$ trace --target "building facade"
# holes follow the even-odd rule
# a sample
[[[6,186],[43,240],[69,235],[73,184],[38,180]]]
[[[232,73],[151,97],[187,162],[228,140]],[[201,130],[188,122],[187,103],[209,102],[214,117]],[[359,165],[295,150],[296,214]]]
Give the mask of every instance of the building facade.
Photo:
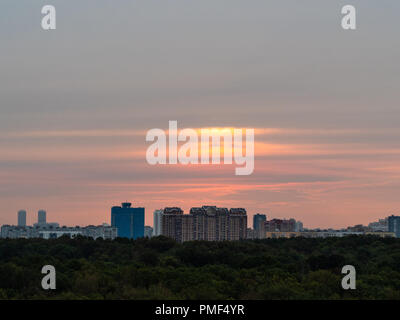
[[[145,226],[144,229],[144,237],[150,238],[153,237],[153,228],[149,226]]]
[[[389,232],[393,232],[398,239],[400,236],[400,216],[396,216],[392,215],[388,217],[388,230]]]
[[[268,232],[295,232],[296,228],[296,220],[294,219],[288,219],[290,220],[282,219],[271,219],[273,220],[266,221],[265,224],[265,231]]]
[[[292,232],[282,232],[278,231],[276,232],[272,232],[266,231],[266,238],[293,238],[297,237],[314,238],[327,238],[338,237],[340,238],[348,236],[363,236],[368,235],[375,236],[383,238],[389,238],[395,236],[393,232],[360,232],[342,231],[333,230],[329,231],[314,231]]]
[[[182,209],[176,207],[172,208],[165,208],[161,216],[161,222],[162,235],[172,238],[179,242],[196,240],[215,241],[226,241],[246,239],[247,235],[247,214],[244,208],[233,208],[229,210],[226,208],[220,208],[213,206],[204,206],[202,207],[191,208],[190,214],[184,214]]]
[[[295,226],[295,231],[298,232],[302,232],[303,230],[303,223],[300,221],[296,221]]]
[[[154,236],[158,236],[162,234],[161,229],[161,216],[163,212],[163,210],[161,209],[159,210],[155,210],[153,214],[153,234]]]
[[[122,206],[116,206],[112,207],[111,214],[111,226],[117,228],[118,237],[122,237],[132,239],[136,239],[144,236],[144,225],[145,209],[141,207],[135,208],[131,207],[131,203],[122,203]]]
[[[267,219],[267,218],[265,214],[260,214],[258,213],[253,216],[253,229],[255,230],[259,230]]]
[[[192,240],[191,231],[192,231],[190,227],[193,223],[193,217],[183,214],[183,210],[177,207],[170,207],[164,209],[161,217],[161,227],[162,235],[173,239],[176,241],[180,242]]]
[[[44,210],[39,210],[38,213],[38,224],[43,225],[41,224],[46,224],[47,220],[46,222],[46,211]]]
[[[253,217],[253,223],[254,235],[255,239],[260,239],[265,238],[265,223],[267,220],[267,219],[266,215],[262,214],[255,214]]]
[[[26,225],[26,212],[25,210],[22,210],[18,211],[18,226],[23,227],[27,226]]]
[[[36,238],[38,237],[38,233],[35,229],[35,228],[28,226],[18,226],[6,225],[2,225],[1,230],[1,238],[7,238],[11,239],[24,238],[26,239],[31,238]]]
[[[90,225],[79,229],[83,230],[82,231],[82,236],[88,237],[90,238],[97,239],[101,238],[105,240],[112,240],[116,238],[117,236],[117,228],[104,223],[103,225],[97,226]]]
[[[28,239],[31,238],[56,239],[62,236],[67,236],[71,238],[81,235],[82,236],[97,239],[99,238],[112,240],[117,237],[117,229],[106,224],[100,226],[72,227],[59,227],[58,224],[48,224],[40,225],[36,224],[35,226],[28,226],[22,227],[18,226],[4,225],[1,228],[1,238],[7,238],[11,239],[24,238]]]
[[[370,229],[370,230],[375,232],[377,231],[384,232],[388,232],[388,218],[383,218],[385,219],[379,219],[378,221],[370,223],[368,226]]]

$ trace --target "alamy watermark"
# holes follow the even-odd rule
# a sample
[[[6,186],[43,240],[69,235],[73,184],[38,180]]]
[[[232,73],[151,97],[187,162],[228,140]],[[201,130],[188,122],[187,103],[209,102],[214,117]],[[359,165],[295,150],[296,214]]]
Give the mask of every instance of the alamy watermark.
[[[235,175],[249,175],[253,173],[254,169],[254,129],[222,128],[211,128],[195,129],[187,128],[178,132],[177,121],[169,121],[169,126],[168,135],[163,129],[152,129],[147,132],[146,141],[155,142],[148,147],[146,154],[146,159],[148,163],[152,165],[161,164],[163,165],[168,164],[221,164],[221,157],[223,152],[223,164],[232,164],[234,159],[235,164],[242,166],[235,169]],[[245,143],[242,141],[245,134]],[[179,146],[179,142],[185,143]],[[168,137],[168,149],[167,146],[167,135]],[[221,139],[223,142],[223,147],[221,144]]]
[[[346,274],[343,278],[341,284],[343,289],[348,290],[350,289],[355,290],[356,288],[356,270],[354,266],[352,265],[344,265],[342,269],[342,274]]]
[[[43,289],[46,290],[55,290],[56,288],[56,270],[54,266],[50,265],[44,265],[41,271],[42,274],[46,274],[47,275],[43,277],[41,284]]]
[[[56,10],[54,6],[52,5],[46,5],[42,7],[41,13],[44,14],[43,19],[42,17],[41,25],[43,30],[55,30],[56,28]]]
[[[341,25],[344,30],[356,30],[356,8],[352,5],[346,5],[341,8],[341,13],[343,16],[341,20]],[[41,24],[43,30],[56,30],[56,8],[52,5],[46,5],[42,7],[41,12],[44,15],[42,19]]]

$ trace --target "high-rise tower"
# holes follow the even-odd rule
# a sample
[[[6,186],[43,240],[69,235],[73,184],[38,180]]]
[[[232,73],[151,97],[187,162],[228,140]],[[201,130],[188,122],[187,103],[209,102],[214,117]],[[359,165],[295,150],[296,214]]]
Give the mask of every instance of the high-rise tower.
[[[388,217],[388,231],[390,232],[394,232],[396,237],[399,238],[400,238],[400,216],[396,216],[392,215]]]
[[[116,206],[112,207],[111,214],[111,226],[117,228],[117,233],[118,237],[122,237],[126,238],[135,239],[142,237],[144,237],[144,224],[145,208],[140,207],[136,208],[132,208],[131,203],[125,202],[127,203],[122,203],[122,206]]]
[[[267,218],[265,214],[260,214],[258,213],[253,216],[253,229],[258,231],[261,227],[261,223],[262,225],[266,220]]]
[[[46,211],[44,210],[39,210],[38,213],[38,224],[42,224],[40,225],[46,224]]]
[[[18,226],[21,226],[25,227],[26,225],[26,212],[25,210],[22,210],[18,211]]]
[[[163,210],[155,210],[153,214],[154,221],[153,222],[153,234],[154,236],[158,236],[162,234],[161,229],[161,216],[163,212]]]

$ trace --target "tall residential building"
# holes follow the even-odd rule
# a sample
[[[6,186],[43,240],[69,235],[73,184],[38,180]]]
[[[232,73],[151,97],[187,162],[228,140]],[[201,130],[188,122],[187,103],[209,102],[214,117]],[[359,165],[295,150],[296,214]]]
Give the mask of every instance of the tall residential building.
[[[265,224],[265,231],[268,232],[295,232],[296,228],[296,220],[294,219],[288,219],[290,220],[282,219],[271,219],[273,220],[266,221]]]
[[[188,241],[193,240],[192,232],[193,228],[193,217],[183,214],[183,210],[177,207],[168,207],[170,208],[165,208],[161,217],[161,225],[162,235],[173,239],[179,242]]]
[[[399,238],[400,236],[400,216],[396,216],[392,215],[388,217],[388,228],[389,232],[394,232],[396,237]]]
[[[25,210],[22,210],[18,211],[18,226],[24,227],[25,225],[26,227],[26,212]]]
[[[39,210],[38,213],[38,224],[43,225],[41,224],[46,224],[46,211],[44,210]]]
[[[144,236],[144,225],[145,209],[141,207],[136,208],[132,208],[130,203],[122,203],[122,207],[116,206],[112,207],[111,212],[111,223],[112,227],[116,227],[117,231],[118,237],[122,237],[132,239],[136,239]]]
[[[195,240],[217,241],[246,239],[247,225],[247,215],[245,209],[238,208],[236,209],[219,208],[214,206],[205,206],[191,209],[189,214],[184,214],[180,208],[165,208],[161,218],[162,222],[162,234],[175,240],[181,242]]]
[[[228,229],[229,238],[226,240],[239,240],[246,239],[247,233],[247,213],[245,209],[243,208],[231,208],[229,211],[229,227],[228,225],[229,231]]]
[[[162,234],[161,231],[161,216],[163,212],[163,210],[155,210],[153,214],[153,234],[154,236],[158,236]]]

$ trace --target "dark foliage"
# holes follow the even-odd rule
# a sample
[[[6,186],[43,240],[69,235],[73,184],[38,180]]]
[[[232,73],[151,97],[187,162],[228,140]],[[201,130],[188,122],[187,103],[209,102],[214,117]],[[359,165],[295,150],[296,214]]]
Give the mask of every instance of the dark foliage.
[[[384,239],[371,236],[322,239],[273,239],[233,242],[190,242],[179,244],[165,237],[133,240],[119,239],[113,241],[95,240],[85,238],[46,240],[36,239],[0,240],[0,299],[400,299],[400,239]],[[343,290],[341,286],[341,268],[347,264],[355,265],[357,272],[357,290]],[[44,265],[54,265],[57,271],[57,290],[44,291],[41,287],[41,270]]]

